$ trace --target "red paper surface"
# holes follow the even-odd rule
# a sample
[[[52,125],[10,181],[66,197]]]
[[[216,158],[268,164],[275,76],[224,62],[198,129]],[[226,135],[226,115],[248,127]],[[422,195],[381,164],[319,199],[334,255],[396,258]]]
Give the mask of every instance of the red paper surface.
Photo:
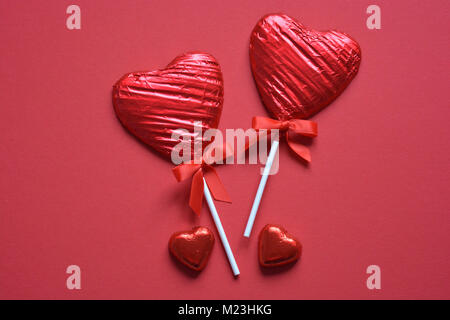
[[[397,298],[450,298],[449,171],[450,153],[448,35],[449,1],[375,1],[382,9],[382,30],[366,29],[368,1],[231,1],[123,1],[77,1],[82,15],[82,30],[66,30],[68,1],[0,1],[0,104],[0,298],[61,298],[224,299]],[[311,119],[319,123],[319,135],[310,146],[313,160],[309,168],[299,162],[283,142],[280,147],[280,173],[270,176],[250,240],[242,236],[260,177],[260,165],[219,166],[218,172],[234,203],[216,203],[242,274],[234,280],[220,242],[216,242],[207,268],[195,279],[173,263],[166,245],[171,233],[203,224],[216,231],[206,205],[198,218],[187,205],[190,182],[177,183],[171,173],[172,166],[140,143],[122,128],[113,111],[110,91],[117,78],[130,71],[160,69],[178,54],[195,49],[212,53],[221,64],[225,83],[225,103],[219,128],[250,128],[253,115],[267,116],[252,79],[248,54],[249,34],[260,17],[270,12],[284,12],[315,29],[335,28],[352,36],[362,47],[362,63],[357,77],[336,101]],[[304,252],[298,264],[283,273],[262,273],[257,261],[257,234],[266,223],[280,224],[302,242]],[[81,266],[82,290],[66,289],[66,267],[73,264]],[[373,263],[381,268],[381,290],[366,289],[366,268]]]

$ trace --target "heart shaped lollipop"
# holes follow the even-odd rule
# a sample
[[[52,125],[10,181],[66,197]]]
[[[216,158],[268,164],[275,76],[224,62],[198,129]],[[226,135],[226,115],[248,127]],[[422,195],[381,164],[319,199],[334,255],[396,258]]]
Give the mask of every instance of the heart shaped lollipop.
[[[264,104],[271,114],[279,120],[302,119],[309,117],[328,105],[339,96],[358,72],[361,58],[361,51],[358,43],[345,34],[335,31],[328,31],[322,32],[307,28],[287,15],[272,14],[264,17],[257,23],[251,35],[250,42],[250,57],[251,67],[257,88]]]
[[[177,166],[173,171],[178,181],[192,177],[191,192],[189,204],[196,213],[200,213],[204,194],[206,199],[234,274],[239,276],[239,270],[230,247],[212,198],[223,201],[230,200],[214,169],[205,163],[202,153],[199,163],[195,162],[198,158],[195,146],[200,141],[203,151],[208,143],[203,143],[203,132],[211,128],[217,128],[223,106],[223,80],[219,64],[210,54],[199,52],[193,52],[178,56],[164,69],[155,71],[137,72],[126,74],[113,86],[113,103],[116,114],[124,127],[140,140],[167,158],[171,158],[172,151],[181,142],[190,141],[191,160]],[[177,139],[171,137],[175,133],[179,135]]]
[[[141,141],[166,157],[170,159],[172,150],[183,138],[183,133],[180,129],[187,130],[192,142],[201,141],[203,135],[195,134],[194,126],[196,122],[201,122],[202,132],[210,128],[217,128],[223,106],[223,81],[220,66],[213,56],[207,53],[193,52],[178,56],[163,69],[155,71],[132,72],[122,77],[113,87],[113,104],[116,113],[123,126]],[[175,131],[180,133],[180,139],[173,139],[171,134]],[[193,160],[193,149],[191,147]]]
[[[301,143],[302,137],[314,138],[318,134],[316,122],[302,119],[308,118],[328,105],[337,98],[357,74],[361,58],[361,51],[358,43],[345,34],[335,31],[320,32],[307,28],[287,15],[279,14],[271,14],[263,17],[255,26],[250,37],[250,60],[253,76],[262,101],[266,108],[277,120],[263,117],[253,117],[253,129],[279,130],[285,133],[287,142],[291,150],[300,158],[311,163],[311,157],[309,149]],[[272,142],[271,150],[264,171],[250,214],[244,234],[249,238],[269,172],[278,147],[278,140]]]
[[[296,261],[301,257],[302,247],[299,241],[288,233],[282,226],[273,225],[267,224],[261,231],[259,237],[259,262],[262,267],[276,267],[285,265]]]
[[[207,227],[196,227],[189,231],[183,231],[174,233],[170,238],[169,243],[169,251],[176,259],[189,268],[196,271],[200,271],[204,269],[207,263],[215,241],[213,233]]]

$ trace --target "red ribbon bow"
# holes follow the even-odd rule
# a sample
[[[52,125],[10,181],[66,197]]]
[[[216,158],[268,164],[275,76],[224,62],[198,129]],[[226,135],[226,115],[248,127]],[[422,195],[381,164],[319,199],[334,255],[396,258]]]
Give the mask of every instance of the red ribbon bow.
[[[214,158],[212,158],[211,153],[205,152],[204,157],[201,161],[201,163],[195,163],[194,161],[186,162],[175,167],[172,170],[178,182],[182,181],[192,176],[191,190],[190,194],[189,205],[196,214],[200,215],[202,206],[204,189],[204,179],[214,199],[218,201],[228,202],[231,203],[231,200],[214,168],[209,163],[214,162]],[[217,147],[215,152],[219,152],[218,157],[224,160],[227,156],[227,152],[231,152],[227,144],[224,151],[223,146]]]
[[[254,117],[252,123],[252,127],[255,129],[278,129],[286,132],[286,139],[289,146],[297,155],[308,162],[311,162],[311,157],[309,149],[305,146],[298,142],[293,139],[297,136],[304,136],[313,138],[318,135],[317,127],[317,123],[312,121],[296,119],[285,121],[274,120],[274,119],[263,117]]]

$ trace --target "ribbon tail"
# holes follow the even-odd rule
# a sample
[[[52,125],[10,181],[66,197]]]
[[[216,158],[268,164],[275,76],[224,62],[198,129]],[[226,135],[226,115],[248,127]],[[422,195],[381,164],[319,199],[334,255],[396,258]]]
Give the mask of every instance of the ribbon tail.
[[[311,163],[311,155],[309,149],[305,146],[298,142],[290,140],[289,138],[289,133],[286,140],[291,150],[295,152],[298,156],[309,163],[310,161]]]
[[[218,201],[226,202],[231,203],[231,198],[230,198],[214,168],[209,166],[205,171],[204,176],[207,183],[209,189],[214,199]]]
[[[202,207],[203,195],[204,188],[203,175],[202,170],[198,170],[193,176],[192,178],[191,189],[190,194],[189,205],[192,209],[197,215],[200,215]]]

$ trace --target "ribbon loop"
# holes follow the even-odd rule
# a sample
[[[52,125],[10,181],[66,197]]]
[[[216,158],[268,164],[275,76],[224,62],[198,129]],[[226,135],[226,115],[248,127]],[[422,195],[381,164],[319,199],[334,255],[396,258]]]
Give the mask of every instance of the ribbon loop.
[[[313,138],[317,136],[318,134],[317,123],[312,121],[296,119],[289,121],[289,127],[290,131],[294,132],[297,134]]]
[[[252,127],[255,129],[281,129],[281,126],[282,122],[280,121],[265,117],[259,117],[257,116],[252,118]]]
[[[275,120],[270,118],[262,117],[254,117],[252,123],[252,127],[255,129],[278,129],[281,131],[286,131],[287,133],[286,138],[290,149],[294,151],[299,157],[307,161],[307,162],[311,162],[311,157],[309,149],[305,146],[298,142],[292,139],[298,136],[303,136],[313,138],[318,135],[317,123],[312,121],[307,120],[295,119],[284,121]]]
[[[193,176],[201,167],[203,165],[199,164],[189,163],[185,163],[175,167],[172,169],[173,173],[174,174],[177,181],[180,182],[188,178]]]
[[[200,216],[203,201],[204,181],[205,180],[214,199],[218,201],[229,202],[231,203],[231,200],[214,168],[206,163],[204,160],[201,164],[195,164],[191,162],[181,164],[173,168],[172,170],[178,182],[182,181],[192,176],[191,190],[190,192],[189,205],[196,214]]]

